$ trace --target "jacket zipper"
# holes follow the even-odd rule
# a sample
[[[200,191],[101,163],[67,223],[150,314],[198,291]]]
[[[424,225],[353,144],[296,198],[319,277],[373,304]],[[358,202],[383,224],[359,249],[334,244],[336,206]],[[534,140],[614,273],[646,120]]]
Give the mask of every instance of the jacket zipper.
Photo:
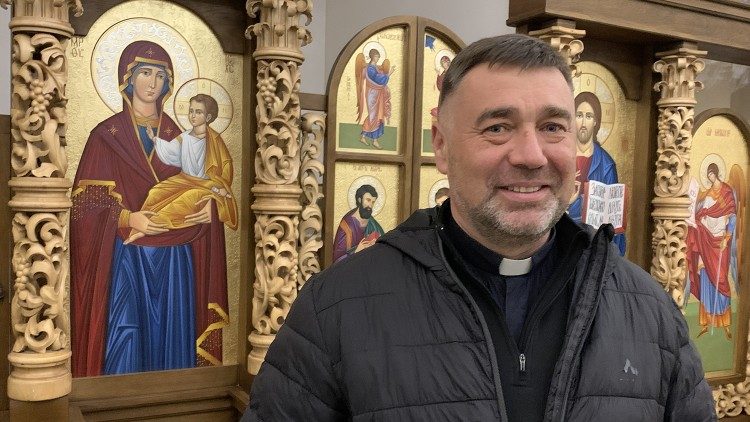
[[[499,368],[494,344],[484,317],[479,307],[471,295],[450,266],[445,255],[442,239],[437,232],[435,234],[438,240],[438,244],[442,262],[451,279],[458,285],[466,299],[467,298],[479,320],[487,345],[493,376],[495,382],[498,408],[501,422],[508,422],[507,414],[499,374]]]
[[[574,270],[567,279],[560,287],[552,298],[548,302],[544,304],[544,308],[537,309],[536,306],[532,308],[532,312],[533,320],[529,321],[529,323],[524,325],[521,338],[519,342],[519,346],[520,350],[516,350],[519,354],[519,370],[522,375],[525,375],[526,369],[526,364],[527,360],[525,354],[528,350],[528,344],[533,336],[533,332],[534,328],[538,323],[541,318],[558,299],[559,297],[573,278],[575,274],[575,268]]]
[[[588,336],[596,314],[601,296],[601,292],[597,292],[592,305],[591,313],[587,315],[587,319],[583,328],[582,334],[577,341],[575,353],[572,357],[571,363],[578,360],[584,344],[585,340]],[[559,421],[564,421],[568,408],[567,403],[573,381],[573,374],[569,373],[566,381],[562,398]],[[603,247],[605,248],[599,273],[594,279],[597,283],[596,287],[599,288],[603,282],[606,270],[608,266],[609,258],[609,241],[605,241]],[[595,258],[593,252],[599,252],[594,249],[592,249],[589,259]],[[597,232],[597,235],[602,236],[603,234]],[[572,318],[572,314],[569,314],[569,318]],[[600,243],[602,239],[597,239]],[[599,248],[603,245],[597,245]],[[594,236],[595,239],[599,236]],[[587,281],[584,278],[583,282]]]

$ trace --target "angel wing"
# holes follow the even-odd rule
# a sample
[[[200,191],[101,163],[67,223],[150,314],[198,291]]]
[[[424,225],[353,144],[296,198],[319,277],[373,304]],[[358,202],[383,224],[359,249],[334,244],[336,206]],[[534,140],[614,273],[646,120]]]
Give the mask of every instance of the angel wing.
[[[381,66],[380,65],[381,71],[385,74],[389,74],[390,70],[391,67],[390,62],[388,59],[384,59],[384,60]]]
[[[736,208],[736,216],[731,244],[730,267],[730,273],[735,284],[736,291],[739,292],[739,264],[742,257],[744,233],[746,221],[746,210],[747,206],[746,202],[747,192],[747,188],[744,174],[740,165],[734,164],[730,171],[727,183],[731,186],[734,192]]]
[[[357,96],[357,121],[360,122],[361,118],[367,113],[365,104],[363,91],[364,79],[363,74],[364,70],[367,66],[365,57],[363,53],[359,53],[356,57],[355,62],[355,76]]]

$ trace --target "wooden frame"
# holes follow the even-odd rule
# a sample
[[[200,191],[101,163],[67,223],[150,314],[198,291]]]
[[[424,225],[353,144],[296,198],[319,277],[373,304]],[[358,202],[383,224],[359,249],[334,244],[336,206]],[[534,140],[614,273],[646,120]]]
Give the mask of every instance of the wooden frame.
[[[12,337],[10,331],[10,301],[12,297],[13,278],[10,265],[12,255],[11,251],[12,237],[8,236],[0,242],[0,288],[2,292],[0,300],[0,326],[4,332],[0,335],[0,358],[0,382],[5,383],[9,373],[9,369],[6,351],[10,350],[10,341]],[[10,158],[11,143],[10,138],[10,115],[0,115],[0,164],[0,179],[8,181],[11,175]],[[0,233],[10,234],[12,213],[8,204],[10,197],[10,186],[4,182],[0,187]],[[6,394],[1,394],[0,399],[0,420],[3,412],[9,409],[9,402]]]
[[[384,19],[369,25],[354,36],[338,55],[329,78],[327,92],[328,108],[328,129],[326,139],[326,171],[324,184],[326,195],[324,235],[323,261],[325,266],[331,265],[333,253],[333,240],[331,235],[334,231],[336,222],[332,215],[336,175],[335,162],[342,161],[361,163],[398,165],[403,183],[399,201],[400,205],[398,218],[400,222],[418,207],[418,196],[413,193],[419,191],[419,171],[423,163],[434,164],[434,158],[421,156],[422,125],[418,118],[422,110],[422,91],[416,87],[423,86],[423,54],[424,34],[428,31],[435,33],[457,50],[465,45],[454,33],[444,26],[429,19],[412,16],[397,16]],[[364,41],[376,33],[394,27],[404,28],[406,34],[404,55],[406,63],[403,72],[407,76],[404,97],[404,126],[400,136],[403,141],[396,155],[378,155],[365,153],[336,151],[336,137],[338,129],[336,112],[336,100],[340,83],[346,66],[352,56]]]
[[[611,1],[587,0],[510,0],[509,5],[509,17],[506,24],[519,28],[555,18],[574,19],[577,28],[587,30],[587,37],[605,39],[616,39],[635,44],[656,44],[682,40],[697,41],[700,49],[707,50],[709,58],[743,64],[750,64],[750,33],[747,20],[748,6],[737,2],[717,0],[633,0]]]
[[[740,293],[740,307],[738,311],[738,328],[736,337],[733,341],[735,342],[735,359],[733,372],[729,374],[725,372],[711,372],[705,373],[709,382],[714,387],[726,384],[742,382],[746,380],[750,363],[747,358],[748,346],[748,335],[750,319],[750,289],[745,288]],[[728,108],[713,108],[700,113],[695,119],[694,132],[695,134],[702,124],[712,117],[721,116],[728,118],[739,128],[747,145],[748,158],[750,159],[750,125],[741,117]],[[740,258],[742,264],[738,270],[738,274],[744,275],[742,282],[747,286],[750,281],[750,247],[745,247]],[[746,204],[745,221],[750,221],[750,204]],[[750,186],[750,172],[746,176],[746,180]],[[743,241],[748,241],[747,235]]]
[[[248,374],[246,357],[248,352],[247,334],[250,329],[250,315],[251,279],[240,283],[238,293],[243,300],[239,300],[237,342],[237,364],[226,366],[84,378],[73,378],[72,393],[64,399],[70,403],[71,418],[93,416],[115,419],[135,416],[142,418],[181,416],[182,420],[204,420],[209,416],[215,420],[234,420],[246,407],[249,400],[247,393],[253,378]],[[244,33],[249,22],[244,7],[236,2],[224,1],[210,4],[198,1],[178,0],[177,4],[196,14],[212,28],[225,53],[243,54],[243,82],[248,87],[255,87],[255,62],[252,57],[254,41],[245,40]],[[243,154],[236,166],[241,166],[243,177],[240,195],[240,246],[241,250],[240,273],[253,275],[254,261],[252,238],[253,216],[250,210],[251,197],[250,188],[254,179],[255,119],[255,91],[248,89],[243,94],[241,119],[245,122],[242,132]],[[107,0],[91,6],[82,17],[71,20],[77,35],[85,36],[91,26],[105,12],[121,1]]]

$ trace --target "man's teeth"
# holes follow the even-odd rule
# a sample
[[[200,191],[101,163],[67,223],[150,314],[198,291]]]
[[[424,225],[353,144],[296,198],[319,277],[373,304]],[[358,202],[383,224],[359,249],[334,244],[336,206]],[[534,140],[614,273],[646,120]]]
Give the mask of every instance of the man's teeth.
[[[541,186],[529,187],[519,187],[511,186],[505,188],[507,189],[514,192],[525,193],[530,193],[538,191],[541,189]]]

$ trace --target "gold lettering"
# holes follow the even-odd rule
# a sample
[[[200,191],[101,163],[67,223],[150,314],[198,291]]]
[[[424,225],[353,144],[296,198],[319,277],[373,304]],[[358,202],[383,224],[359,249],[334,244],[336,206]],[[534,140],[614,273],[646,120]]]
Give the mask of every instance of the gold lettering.
[[[716,129],[715,131],[715,135],[721,137],[729,137],[731,131],[728,129]]]

